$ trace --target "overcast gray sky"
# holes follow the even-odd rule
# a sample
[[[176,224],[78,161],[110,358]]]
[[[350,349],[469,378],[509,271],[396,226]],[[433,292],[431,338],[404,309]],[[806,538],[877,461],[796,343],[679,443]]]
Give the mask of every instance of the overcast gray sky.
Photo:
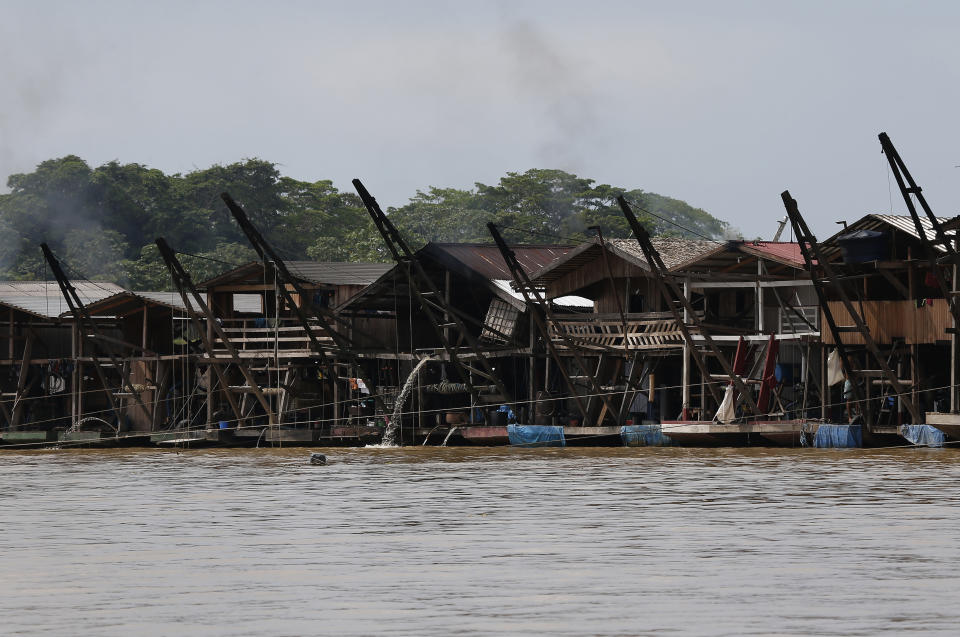
[[[810,1],[638,2],[362,2],[0,2],[0,177],[31,170],[41,160],[76,153],[95,166],[115,158],[178,173],[253,156],[277,162],[285,174],[304,180],[331,179],[343,190],[358,176],[384,205],[398,205],[429,185],[470,188],[475,181],[493,183],[507,171],[557,167],[605,183],[649,190],[685,200],[740,228],[747,237],[771,235],[783,211],[778,193],[788,187],[821,239],[834,232],[836,220],[904,208],[896,190],[892,194],[876,134],[887,131],[938,214],[957,215],[960,154],[956,137],[960,85],[960,2]]]

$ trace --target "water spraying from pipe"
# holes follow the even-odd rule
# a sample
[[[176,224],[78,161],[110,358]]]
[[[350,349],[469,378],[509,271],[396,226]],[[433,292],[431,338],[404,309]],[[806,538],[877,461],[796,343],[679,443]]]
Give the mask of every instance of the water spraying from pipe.
[[[392,416],[385,430],[382,440],[382,446],[397,446],[396,439],[396,432],[401,421],[401,415],[403,406],[410,394],[414,384],[423,366],[432,359],[428,358],[421,359],[413,369],[407,378],[397,398]]]
[[[453,433],[458,430],[459,427],[455,426],[453,426],[448,432],[443,441],[441,445],[441,447],[446,447],[449,440]]]

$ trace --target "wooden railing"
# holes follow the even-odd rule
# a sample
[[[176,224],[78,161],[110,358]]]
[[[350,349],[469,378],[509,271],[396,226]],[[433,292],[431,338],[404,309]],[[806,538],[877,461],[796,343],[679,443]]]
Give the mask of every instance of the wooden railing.
[[[563,333],[581,347],[600,350],[624,349],[626,340],[626,348],[632,350],[660,350],[681,348],[683,344],[683,334],[670,312],[627,314],[622,318],[619,314],[586,314],[559,318],[550,326],[552,340],[559,346],[563,347]],[[695,328],[690,331],[696,333]]]
[[[782,334],[793,334],[817,332],[819,330],[820,308],[816,305],[811,306],[797,306],[791,309],[780,307],[777,308],[777,333]]]
[[[282,319],[278,322],[273,319],[221,319],[221,326],[226,336],[238,351],[241,358],[266,358],[277,352],[284,357],[308,357],[312,355],[310,340],[304,327],[297,319]],[[221,339],[214,334],[214,357],[225,357],[229,355],[227,350]],[[320,326],[311,323],[311,330],[321,343],[333,341]]]

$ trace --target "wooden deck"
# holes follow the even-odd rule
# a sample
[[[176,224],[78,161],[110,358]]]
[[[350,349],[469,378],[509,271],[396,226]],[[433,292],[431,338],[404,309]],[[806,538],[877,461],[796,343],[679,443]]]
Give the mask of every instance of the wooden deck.
[[[801,446],[801,433],[814,434],[819,424],[818,422],[799,420],[784,420],[782,421],[761,421],[745,423],[720,423],[708,421],[665,421],[661,423],[662,433],[681,446]]]
[[[926,412],[926,423],[940,429],[950,440],[960,440],[960,414],[956,414],[935,412]]]

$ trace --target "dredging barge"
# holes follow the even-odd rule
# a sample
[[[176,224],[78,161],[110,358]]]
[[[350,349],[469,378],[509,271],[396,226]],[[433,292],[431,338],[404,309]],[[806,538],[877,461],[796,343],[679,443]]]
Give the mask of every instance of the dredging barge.
[[[394,263],[284,262],[228,194],[223,200],[260,258],[197,284],[164,239],[156,240],[175,292],[130,291],[108,283],[67,279],[56,256],[43,246],[55,282],[0,282],[0,315],[6,324],[7,351],[1,383],[2,446],[149,444],[166,446],[378,444],[385,436],[403,444],[625,444],[881,446],[895,444],[947,444],[960,438],[957,368],[957,220],[935,217],[886,134],[879,138],[910,215],[868,214],[821,243],[812,235],[789,191],[781,195],[787,215],[771,242],[651,237],[637,221],[627,200],[618,200],[634,238],[597,238],[579,245],[508,245],[491,223],[491,244],[429,244],[413,251],[359,180],[353,182]],[[788,222],[797,241],[779,240]]]

